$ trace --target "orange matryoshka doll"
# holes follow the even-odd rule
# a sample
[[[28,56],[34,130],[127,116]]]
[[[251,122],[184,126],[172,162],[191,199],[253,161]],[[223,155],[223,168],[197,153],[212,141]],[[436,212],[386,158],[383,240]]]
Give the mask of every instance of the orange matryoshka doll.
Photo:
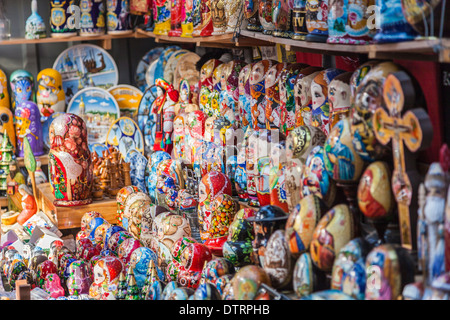
[[[0,69],[0,107],[5,107],[10,108],[10,100],[8,91],[7,80],[6,74]]]
[[[250,90],[252,99],[251,104],[251,108],[253,127],[255,129],[261,129],[266,128],[266,108],[267,102],[266,98],[265,81],[269,69],[273,66],[275,62],[270,60],[263,60],[254,64],[251,71],[250,76]]]
[[[279,81],[282,71],[287,67],[287,63],[278,63],[273,66],[268,70],[265,81],[265,85],[266,99],[267,103],[265,109],[266,125],[267,129],[273,128],[274,129],[279,129],[281,126],[281,119],[286,117],[281,115],[280,100],[280,90]]]

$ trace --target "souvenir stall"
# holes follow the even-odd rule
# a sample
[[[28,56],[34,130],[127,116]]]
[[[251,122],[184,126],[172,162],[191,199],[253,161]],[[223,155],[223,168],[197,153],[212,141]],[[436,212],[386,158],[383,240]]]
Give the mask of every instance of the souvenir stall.
[[[443,1],[412,1],[394,0],[340,1],[234,0],[24,1],[26,26],[17,26],[12,1],[0,2],[0,190],[1,210],[0,299],[10,300],[448,300],[450,292],[450,159],[447,99],[450,53],[450,7]],[[52,44],[65,47],[17,69],[8,57],[19,52],[28,45],[39,53]],[[132,44],[147,50],[134,64]]]

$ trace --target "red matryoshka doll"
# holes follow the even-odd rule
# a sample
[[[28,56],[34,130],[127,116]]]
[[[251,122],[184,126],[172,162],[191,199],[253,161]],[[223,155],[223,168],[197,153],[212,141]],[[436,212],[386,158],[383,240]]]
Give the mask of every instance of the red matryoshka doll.
[[[153,17],[154,17],[155,25],[153,32],[157,35],[167,35],[171,29],[171,0],[154,0]]]
[[[221,172],[212,171],[202,177],[199,187],[199,198],[198,215],[201,240],[207,240],[209,237],[209,230],[211,226],[213,215],[213,206],[214,200],[224,193],[232,197],[232,190],[230,178]]]
[[[211,206],[212,207],[211,222],[209,226],[207,239],[203,242],[211,251],[215,256],[223,256],[223,246],[228,236],[229,227],[234,218],[236,212],[238,208],[237,204],[230,195],[226,194],[221,194],[214,200]]]
[[[268,71],[265,78],[265,91],[266,105],[265,110],[266,124],[266,128],[278,129],[282,126],[281,119],[285,116],[281,115],[280,100],[279,85],[279,81],[282,71],[286,68],[287,64],[285,63],[279,63],[272,66]]]
[[[274,64],[274,62],[270,60],[263,60],[253,64],[252,69],[250,75],[250,87],[252,99],[251,103],[252,123],[253,123],[252,127],[255,129],[261,129],[266,128],[266,106],[267,104],[265,86],[265,81],[268,71]]]
[[[199,88],[200,88],[199,106],[202,111],[208,116],[213,116],[212,107],[212,99],[211,99],[214,88],[213,79],[214,74],[214,70],[222,63],[220,60],[214,59],[210,59],[201,67],[200,74]]]
[[[211,36],[214,30],[212,15],[211,0],[203,0],[198,2],[201,19],[201,22],[197,25],[194,24],[194,29],[193,36],[196,37],[200,36],[201,37],[207,36]]]
[[[188,243],[182,252],[180,258],[180,264],[181,266],[177,277],[177,281],[181,286],[188,287],[196,289],[199,286],[201,279],[202,272],[204,265],[214,257],[208,247],[203,244],[194,242],[195,243]]]
[[[190,163],[194,163],[198,157],[200,152],[199,148],[201,147],[204,135],[205,129],[206,116],[204,112],[200,110],[196,110],[188,114],[187,121],[188,133],[189,131],[188,137],[186,153],[187,153],[187,158]]]
[[[89,289],[89,296],[94,299],[99,300],[104,300],[107,292],[116,296],[117,292],[120,273],[123,271],[123,265],[120,259],[114,256],[106,256],[98,260],[94,266],[93,271],[94,279],[92,284]]]
[[[45,281],[47,275],[50,274],[54,274],[58,272],[56,266],[53,262],[49,260],[45,260],[37,265],[36,274],[36,282],[37,286],[43,289],[44,289]]]
[[[389,73],[393,73],[401,70],[400,66],[397,65],[392,62],[381,62],[374,66],[368,65],[363,66],[370,69],[358,86],[354,97],[354,101],[350,116],[351,126],[351,132],[353,139],[354,148],[363,160],[371,162],[375,160],[381,160],[388,156],[390,157],[389,147],[385,147],[378,142],[375,136],[372,119],[376,109],[385,107],[385,102],[383,96],[383,89],[385,81]]]
[[[328,0],[307,0],[306,7],[306,25],[308,32],[308,34],[305,39],[306,41],[319,42],[326,42],[328,37],[328,19],[329,11]]]
[[[307,125],[311,125],[311,113],[312,103],[311,90],[310,90],[313,79],[324,69],[320,67],[315,67],[311,66],[304,69],[300,72],[296,78],[295,83],[294,95],[296,100],[296,107],[295,116],[296,126]]]
[[[262,32],[266,35],[271,35],[273,32],[275,28],[272,17],[272,0],[259,0],[259,20],[263,29]]]
[[[396,300],[400,299],[404,287],[408,284],[414,282],[414,262],[407,250],[395,244],[383,244],[373,249],[367,256],[365,265],[367,272],[367,278],[365,296],[365,300]]]
[[[194,29],[193,22],[193,20],[194,0],[182,0],[181,7],[181,31],[182,29],[181,37],[183,37],[192,38],[192,34]]]
[[[284,139],[278,143],[273,144],[271,149],[270,160],[269,184],[270,190],[270,204],[282,208],[285,212],[289,212],[288,209],[286,187],[286,172],[287,168],[286,147],[286,143]]]
[[[119,246],[117,251],[118,255],[118,258],[122,261],[123,265],[127,268],[132,254],[134,250],[143,246],[141,242],[135,238],[131,237],[124,240]]]
[[[91,155],[87,141],[87,131],[85,122],[77,115],[67,113],[60,115],[54,119],[50,126],[49,133],[51,147],[49,157],[49,170],[52,189],[55,199],[54,204],[58,206],[74,206],[92,203],[91,190],[93,182],[93,164],[91,161]]]
[[[68,271],[69,275],[66,282],[69,294],[70,295],[74,295],[89,294],[89,289],[92,283],[92,273],[90,265],[86,262],[82,260],[77,260],[72,262],[69,266]]]
[[[339,252],[350,240],[354,238],[354,226],[353,217],[348,206],[345,204],[341,204],[334,207],[321,218],[314,231],[310,247],[311,258],[314,264],[321,270],[327,272],[331,271],[336,257]]]
[[[286,139],[286,149],[287,167],[285,173],[286,193],[289,212],[291,212],[300,200],[302,196],[302,174],[305,168],[305,164],[308,156],[312,149],[317,146],[321,146],[324,144],[326,137],[324,133],[318,128],[305,125],[297,127],[291,131]]]
[[[41,125],[39,109],[35,103],[31,101],[25,101],[15,106],[15,124],[17,141],[16,154],[19,157],[24,157],[24,145],[23,141],[25,138],[29,141],[33,155],[38,156],[44,154],[44,149],[42,125]]]
[[[226,0],[210,0],[211,12],[212,13],[213,29],[212,35],[219,35],[224,34],[227,29],[228,21],[228,13],[225,6],[226,4]]]
[[[289,216],[285,228],[285,235],[288,242],[289,251],[294,258],[299,258],[302,253],[309,252],[311,243],[315,229],[324,212],[325,208],[320,198],[314,195],[308,195],[299,201]]]
[[[329,129],[330,113],[330,107],[328,97],[328,88],[331,81],[338,75],[344,72],[344,71],[337,69],[327,69],[320,72],[313,80],[311,84],[311,95],[312,99],[311,118],[311,125],[315,127],[319,127],[326,135],[328,135],[330,128]]]
[[[152,113],[156,114],[155,143],[154,141],[153,151],[164,151],[170,153],[172,149],[172,143],[173,121],[175,116],[174,105],[178,101],[179,97],[178,91],[175,90],[171,84],[162,79],[158,78],[155,82],[157,89],[163,91],[163,95],[156,100],[152,106]]]
[[[185,0],[171,0],[170,23],[170,30],[168,33],[169,36],[176,37],[180,37],[182,33],[182,10],[185,3]]]
[[[331,82],[328,87],[328,94],[330,113],[330,120],[329,129],[331,130],[334,125],[340,120],[345,117],[349,117],[350,110],[351,104],[351,97],[350,80],[353,74],[350,72],[346,72],[335,77]]]
[[[55,273],[49,273],[51,274],[47,274],[47,275],[44,282],[44,289],[50,296],[51,297],[56,299],[57,298],[65,295],[65,292],[61,284],[61,280],[59,276]]]
[[[130,194],[138,192],[142,192],[142,190],[135,186],[127,186],[120,189],[116,196],[117,206],[117,219],[116,217],[119,226],[122,226],[123,216],[125,205],[125,201]]]
[[[281,73],[279,80],[280,109],[281,110],[280,114],[284,116],[281,119],[281,125],[280,130],[285,134],[293,129],[296,125],[295,113],[296,109],[294,90],[295,84],[296,79],[301,70],[306,68],[309,66],[302,63],[288,64]]]
[[[256,212],[255,216],[247,218],[247,221],[253,224],[254,232],[255,237],[252,243],[253,249],[253,258],[254,263],[258,264],[263,267],[265,258],[265,251],[267,246],[267,242],[270,237],[276,230],[280,229],[284,230],[288,216],[282,209],[276,206],[268,205],[262,207]]]

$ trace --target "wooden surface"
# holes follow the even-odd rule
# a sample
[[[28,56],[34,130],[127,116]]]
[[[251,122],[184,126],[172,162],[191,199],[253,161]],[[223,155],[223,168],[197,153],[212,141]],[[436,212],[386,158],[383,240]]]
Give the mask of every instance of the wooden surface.
[[[84,214],[89,211],[98,211],[109,222],[114,224],[117,223],[116,217],[117,211],[117,204],[116,199],[105,198],[104,200],[99,201],[95,201],[88,205],[69,207],[58,207],[53,204],[55,198],[51,190],[50,183],[37,185],[37,195],[36,199],[39,207],[60,230],[66,229],[79,228],[81,225],[81,219]]]
[[[40,156],[36,157],[36,161],[40,161],[42,167],[43,166],[48,165],[48,154],[47,154]],[[22,157],[17,157],[16,159],[18,167],[24,167],[24,158]]]

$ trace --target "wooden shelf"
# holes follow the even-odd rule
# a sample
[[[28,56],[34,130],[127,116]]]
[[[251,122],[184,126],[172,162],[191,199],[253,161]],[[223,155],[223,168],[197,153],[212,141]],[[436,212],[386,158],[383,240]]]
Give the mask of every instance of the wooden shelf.
[[[46,154],[41,156],[35,157],[36,161],[40,161],[42,167],[43,166],[48,165],[48,154]],[[18,167],[23,167],[25,166],[24,162],[24,158],[22,157],[17,157],[16,159]]]
[[[69,207],[58,207],[53,204],[55,198],[51,190],[50,183],[38,184],[35,192],[37,193],[36,200],[39,207],[59,229],[67,229],[80,228],[81,224],[81,219],[84,214],[89,211],[98,211],[109,222],[113,224],[117,224],[117,203],[116,199],[105,198],[104,200],[98,201],[94,201],[88,205]]]

